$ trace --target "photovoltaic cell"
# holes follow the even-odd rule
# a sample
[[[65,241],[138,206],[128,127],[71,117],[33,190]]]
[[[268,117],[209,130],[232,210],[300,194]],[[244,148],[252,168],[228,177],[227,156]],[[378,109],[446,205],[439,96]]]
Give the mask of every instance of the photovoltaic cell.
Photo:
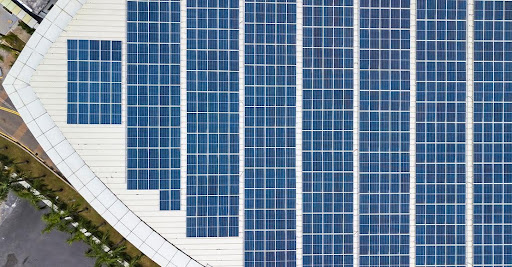
[[[128,189],[160,189],[160,210],[180,210],[180,204],[180,30],[180,0],[150,0],[148,1],[128,1],[127,46],[127,111],[128,115],[127,138],[127,177]]]
[[[474,266],[512,266],[512,1],[475,1],[475,28],[474,75],[475,79],[474,90]]]
[[[68,69],[67,120],[67,124],[121,124],[121,41],[93,40],[68,40],[67,45],[68,61],[67,65]]]
[[[409,153],[410,65],[410,19],[409,0],[377,1],[361,0],[360,34],[361,38],[360,51],[360,120],[360,266],[409,266]]]
[[[352,1],[306,0],[304,4],[304,27],[303,126],[303,266],[353,266],[353,193],[353,141],[352,137],[353,131],[353,10]]]
[[[417,266],[465,266],[465,166],[466,68],[466,0],[438,1],[419,0],[417,11],[417,133],[417,203],[416,208]]]
[[[187,0],[187,169],[187,237],[223,237],[238,236],[239,212],[239,49],[239,0]]]
[[[296,266],[296,178],[295,169],[296,77],[296,25],[297,7],[294,0],[246,0],[245,5],[245,115],[245,228],[245,266]]]

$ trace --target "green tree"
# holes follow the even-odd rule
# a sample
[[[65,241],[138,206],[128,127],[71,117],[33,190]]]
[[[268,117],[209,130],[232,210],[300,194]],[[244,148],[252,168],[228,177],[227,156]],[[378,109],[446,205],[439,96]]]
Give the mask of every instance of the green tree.
[[[124,259],[127,257],[126,252],[126,246],[122,245],[122,246],[115,247],[110,250],[109,252],[110,256],[114,259],[116,259],[116,262],[120,265],[118,266],[123,266]],[[114,265],[117,266],[119,265]]]
[[[8,181],[6,181],[3,179],[1,179],[0,182],[0,202],[6,200],[11,189],[11,187]]]
[[[25,44],[17,35],[11,32],[6,35],[0,35],[0,49],[4,50],[14,55],[14,56],[18,56],[21,52]]]
[[[4,166],[7,167],[11,167],[13,165],[14,161],[9,157],[3,154],[0,154],[0,161],[2,164],[4,168]]]
[[[103,243],[99,242],[97,244],[94,240],[89,243],[90,247],[86,252],[85,255],[88,257],[94,258],[96,259],[94,267],[110,266],[115,267],[119,266],[123,266],[123,264],[119,261],[121,260],[110,253],[106,251],[105,251]]]
[[[8,195],[8,194],[11,190],[16,191],[21,191],[23,187],[19,184],[19,180],[18,175],[14,173],[12,168],[5,164],[6,163],[0,159],[0,162],[4,163],[0,168],[0,201],[2,201],[6,199]]]
[[[45,205],[47,204],[41,205],[41,200],[43,200],[43,197],[40,195],[35,195],[28,189],[24,188],[24,190],[22,190],[16,191],[16,194],[20,197],[27,200],[30,204],[38,209],[44,209],[48,206]]]
[[[76,242],[81,241],[88,242],[90,238],[90,236],[88,236],[83,232],[82,231],[80,227],[77,227],[72,230],[71,235],[66,241],[70,245]]]
[[[29,34],[33,34],[35,31],[36,30],[32,28],[22,21],[20,19],[18,22],[19,26]]]
[[[89,208],[87,207],[81,209],[81,205],[77,203],[73,203],[66,208],[71,215],[77,216],[81,213],[89,210]]]
[[[52,201],[56,205],[60,203],[60,201],[57,201],[55,193],[58,192],[51,189],[44,183],[42,179],[36,179],[34,180],[27,180],[33,188],[39,192],[39,193]]]
[[[140,261],[143,256],[143,254],[139,254],[139,255],[130,259],[127,263],[128,263],[127,267],[137,267],[141,265],[139,263]]]
[[[77,222],[82,228],[87,229],[88,232],[95,236],[98,236],[102,234],[102,233],[99,229],[100,226],[101,228],[101,225],[95,225],[94,223],[87,219],[81,216],[77,216],[76,218]]]
[[[67,212],[58,211],[51,209],[52,210],[48,213],[42,216],[42,220],[46,223],[46,227],[44,228],[42,232],[45,233],[51,232],[54,229],[56,229],[63,232],[70,232],[70,225],[71,221],[66,219],[68,216]]]

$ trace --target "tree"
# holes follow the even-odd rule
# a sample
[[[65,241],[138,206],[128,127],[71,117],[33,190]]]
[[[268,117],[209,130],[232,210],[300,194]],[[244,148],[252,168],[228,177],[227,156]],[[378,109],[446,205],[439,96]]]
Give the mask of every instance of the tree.
[[[16,57],[20,54],[25,44],[18,36],[11,32],[6,35],[1,35],[0,40],[0,49],[1,49],[8,52],[12,54]]]
[[[41,179],[37,179],[35,180],[29,180],[26,182],[30,182],[31,186],[36,190],[42,195],[43,195],[49,199],[56,204],[55,201],[56,198],[55,193],[52,189],[48,188],[48,187]]]
[[[2,179],[0,182],[0,202],[5,201],[7,198],[10,191],[10,187],[9,183],[6,182]]]
[[[103,246],[102,244],[99,244],[93,241],[89,243],[90,248],[84,254],[88,257],[95,258],[96,260],[94,267],[99,267],[103,266],[105,257],[108,257],[108,254],[104,251]]]
[[[81,205],[77,203],[74,203],[67,207],[67,210],[73,215],[77,215],[81,213],[89,210],[89,208],[87,207],[80,209],[80,207]]]
[[[66,213],[67,212],[57,211],[53,209],[48,213],[42,216],[42,220],[46,223],[46,227],[44,228],[42,232],[45,233],[51,232],[54,229],[61,230],[59,231],[66,232],[70,232],[70,225],[71,221],[66,219],[68,217]]]
[[[19,26],[29,34],[33,34],[35,31],[36,30],[32,28],[25,23],[21,20],[18,21]]]
[[[0,161],[4,163],[3,167],[1,167],[0,174],[0,201],[2,201],[6,199],[10,190],[19,191],[21,190],[18,177],[12,170],[12,168],[8,167],[5,163],[5,161],[0,160]]]
[[[33,206],[41,210],[46,208],[47,207],[46,204],[42,205],[40,205],[41,201],[43,199],[41,195],[35,195],[28,189],[24,188],[24,190],[20,190],[18,191],[14,190],[19,197],[27,200]]]
[[[124,266],[121,262],[123,261],[117,257],[106,251],[105,251],[103,243],[99,242],[91,241],[89,245],[90,245],[90,248],[86,251],[85,255],[88,257],[95,258],[96,260],[94,267],[109,266]]]
[[[113,244],[112,243],[110,240],[110,234],[108,231],[104,233],[102,233],[98,236],[100,237],[96,236],[99,238],[99,242],[104,245],[108,247],[112,247]]]
[[[99,227],[101,227],[101,226],[97,226],[89,220],[81,216],[79,216],[76,218],[78,225],[79,223],[80,227],[87,229],[88,232],[95,236],[102,234],[99,230]]]
[[[12,166],[14,162],[13,161],[11,158],[3,154],[0,154],[0,162],[2,163],[4,167],[8,167]]]
[[[140,260],[143,256],[143,254],[139,254],[139,255],[130,259],[127,263],[128,263],[127,267],[135,267],[140,266],[139,261],[140,263]]]
[[[122,246],[115,247],[111,249],[108,253],[114,259],[116,259],[116,264],[118,263],[118,265],[114,265],[115,266],[122,266],[125,264],[122,264],[127,255],[126,254],[126,246],[122,245]]]
[[[78,241],[81,241],[88,242],[90,238],[90,236],[88,236],[84,233],[80,227],[77,227],[72,230],[71,235],[66,241],[70,245]]]

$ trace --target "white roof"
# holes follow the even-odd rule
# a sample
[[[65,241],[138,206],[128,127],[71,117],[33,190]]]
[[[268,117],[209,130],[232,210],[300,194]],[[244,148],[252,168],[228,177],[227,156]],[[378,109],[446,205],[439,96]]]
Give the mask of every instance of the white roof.
[[[128,240],[145,254],[162,266],[199,266],[208,264],[215,266],[243,266],[243,236],[224,238],[186,238],[185,189],[186,183],[182,182],[181,211],[159,211],[159,190],[145,191],[127,190],[125,173],[126,165],[126,135],[125,122],[126,108],[123,104],[123,125],[68,125],[66,121],[67,103],[67,54],[66,44],[68,39],[119,40],[123,41],[123,59],[126,59],[126,0],[59,0],[37,29],[22,52],[3,83],[6,91],[28,127],[43,148],[64,175],[87,201],[118,231]],[[123,84],[123,103],[125,103],[126,88]],[[126,76],[126,66],[123,66],[123,81]]]

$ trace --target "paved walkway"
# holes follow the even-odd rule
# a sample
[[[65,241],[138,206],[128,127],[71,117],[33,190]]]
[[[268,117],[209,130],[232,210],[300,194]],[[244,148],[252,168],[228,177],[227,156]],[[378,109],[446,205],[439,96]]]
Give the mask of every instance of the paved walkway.
[[[94,265],[94,259],[88,258],[84,254],[88,247],[86,244],[81,242],[70,245],[65,242],[70,235],[57,231],[53,231],[47,234],[40,233],[45,226],[41,219],[42,214],[46,211],[42,211],[34,209],[27,201],[11,195],[6,203],[0,206],[0,267],[16,267],[20,266],[29,267],[71,266],[76,267],[89,267]]]

